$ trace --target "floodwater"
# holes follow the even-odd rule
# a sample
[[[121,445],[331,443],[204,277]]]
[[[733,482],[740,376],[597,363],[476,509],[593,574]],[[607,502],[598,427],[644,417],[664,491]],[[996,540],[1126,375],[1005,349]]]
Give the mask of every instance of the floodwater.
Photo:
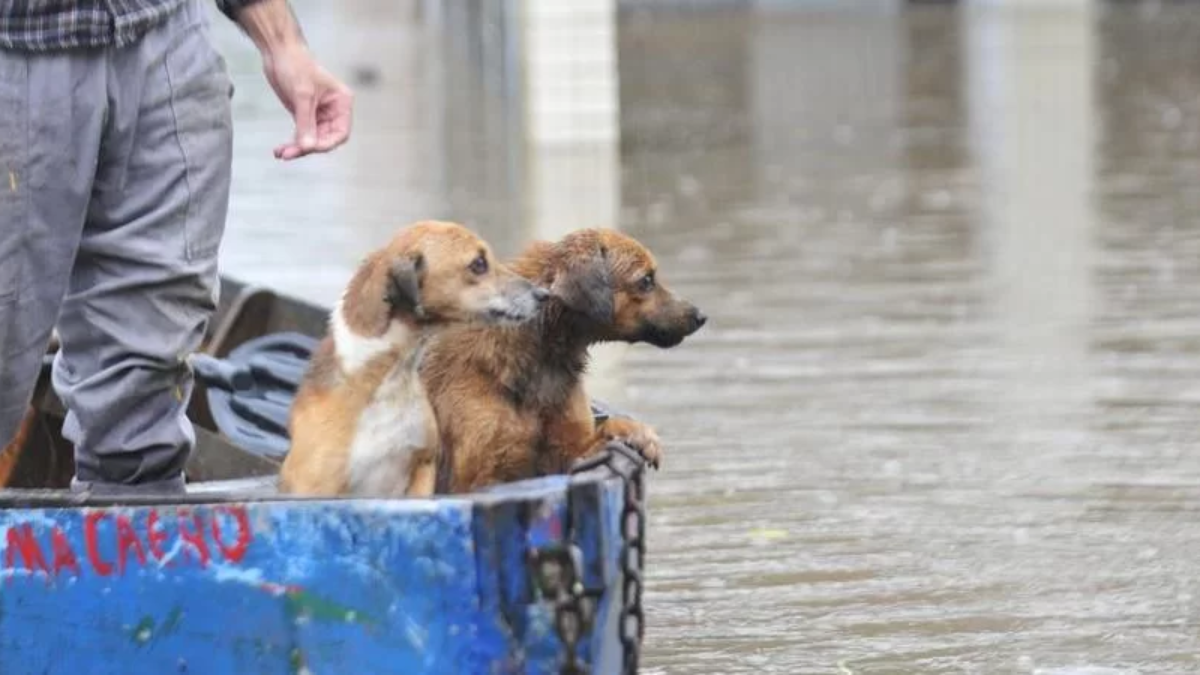
[[[652,475],[646,673],[1196,673],[1200,667],[1200,7],[1154,3],[1009,13],[924,4],[910,9],[779,9],[787,3],[624,3],[618,28],[622,139],[617,152],[531,153],[512,140],[512,71],[503,66],[506,34],[473,2],[446,3],[460,13],[438,24],[416,2],[294,2],[316,50],[333,70],[360,83],[355,139],[335,155],[283,166],[269,152],[290,131],[245,41],[224,25],[216,30],[238,84],[236,180],[225,257],[227,272],[328,303],[359,256],[402,222],[431,216],[464,219],[509,254],[529,238],[608,219],[647,243],[660,257],[663,278],[712,317],[700,334],[672,351],[639,346],[605,351],[596,374],[597,390],[657,425],[669,448],[663,471]]]

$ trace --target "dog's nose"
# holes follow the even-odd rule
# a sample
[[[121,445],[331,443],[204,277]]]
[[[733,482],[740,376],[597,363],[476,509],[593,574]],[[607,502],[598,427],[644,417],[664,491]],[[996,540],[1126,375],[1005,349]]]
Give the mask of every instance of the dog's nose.
[[[705,325],[707,320],[707,316],[702,312],[696,308],[693,313],[693,320],[696,325],[697,329]]]
[[[532,294],[535,300],[540,303],[548,299],[551,295],[549,290],[539,286],[535,286],[533,289]]]

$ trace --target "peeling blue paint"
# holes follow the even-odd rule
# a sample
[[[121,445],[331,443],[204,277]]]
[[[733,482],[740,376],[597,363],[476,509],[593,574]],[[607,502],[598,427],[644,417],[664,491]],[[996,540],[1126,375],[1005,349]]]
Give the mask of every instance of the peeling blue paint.
[[[567,478],[553,477],[508,486],[467,499],[310,501],[147,507],[7,509],[0,511],[0,673],[127,673],[136,672],[241,673],[556,673],[561,647],[553,628],[553,608],[536,597],[525,562],[530,548],[560,544],[567,524]],[[571,526],[585,559],[585,584],[604,590],[592,637],[581,646],[580,653],[600,664],[616,664],[621,653],[614,618],[619,612],[618,569],[621,483],[610,480],[584,487],[592,497],[576,501]]]

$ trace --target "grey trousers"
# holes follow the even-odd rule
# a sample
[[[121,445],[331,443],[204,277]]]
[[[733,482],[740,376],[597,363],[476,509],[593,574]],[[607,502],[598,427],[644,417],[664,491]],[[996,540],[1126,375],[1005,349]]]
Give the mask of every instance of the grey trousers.
[[[184,467],[196,438],[185,411],[192,392],[192,375],[184,359],[198,347],[217,299],[217,254],[227,212],[232,154],[231,85],[225,63],[209,42],[206,14],[192,1],[129,48],[47,53],[0,52],[0,444],[12,438],[27,406],[52,329],[57,325],[62,346],[51,371],[54,388],[68,409],[63,435],[75,445],[75,486],[143,486],[150,489],[182,490]]]

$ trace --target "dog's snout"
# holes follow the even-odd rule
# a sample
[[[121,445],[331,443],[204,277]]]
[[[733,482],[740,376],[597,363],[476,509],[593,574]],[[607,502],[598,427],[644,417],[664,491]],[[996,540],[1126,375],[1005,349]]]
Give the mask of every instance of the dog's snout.
[[[694,330],[697,330],[705,325],[708,317],[701,311],[697,308],[693,307],[690,312],[690,319],[694,326]]]
[[[551,294],[548,289],[538,286],[534,286],[532,290],[532,296],[536,302],[541,303],[550,298]]]

